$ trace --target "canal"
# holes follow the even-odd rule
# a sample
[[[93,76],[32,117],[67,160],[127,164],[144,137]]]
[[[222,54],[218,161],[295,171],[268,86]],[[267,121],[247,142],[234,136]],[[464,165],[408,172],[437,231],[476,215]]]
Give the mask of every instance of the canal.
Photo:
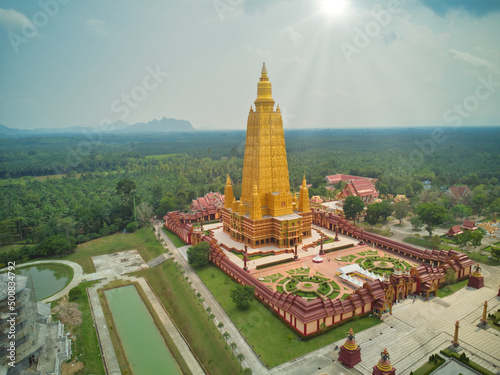
[[[111,289],[105,291],[105,296],[112,314],[116,330],[120,339],[121,343],[131,369],[134,374],[147,375],[167,374],[172,375],[183,375],[167,346],[151,315],[134,286],[128,286]]]

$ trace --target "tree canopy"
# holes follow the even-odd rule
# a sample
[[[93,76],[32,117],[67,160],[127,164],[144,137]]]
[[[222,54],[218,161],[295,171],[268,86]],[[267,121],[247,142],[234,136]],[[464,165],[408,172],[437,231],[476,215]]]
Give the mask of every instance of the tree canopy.
[[[350,196],[346,197],[343,207],[344,214],[347,219],[350,219],[355,220],[363,211],[365,206],[363,202],[359,197],[350,195],[352,196]]]
[[[238,310],[247,310],[254,298],[254,291],[255,287],[246,285],[242,285],[238,284],[230,292],[230,296],[232,300],[235,304]]]
[[[204,266],[209,263],[209,258],[210,246],[208,242],[203,241],[191,247],[187,250],[188,262],[190,264],[194,267],[198,267],[199,268]]]
[[[432,233],[435,228],[445,222],[447,218],[447,210],[442,206],[437,203],[421,203],[417,208],[417,214],[422,223],[425,224],[425,228],[428,232],[430,237],[432,237]]]

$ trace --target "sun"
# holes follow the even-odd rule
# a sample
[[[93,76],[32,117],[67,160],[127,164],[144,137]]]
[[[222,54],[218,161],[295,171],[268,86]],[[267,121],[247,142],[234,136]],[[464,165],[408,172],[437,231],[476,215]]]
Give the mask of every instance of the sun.
[[[321,11],[327,15],[330,16],[340,16],[344,14],[346,12],[349,5],[349,1],[347,0],[322,0],[320,6],[321,4]]]

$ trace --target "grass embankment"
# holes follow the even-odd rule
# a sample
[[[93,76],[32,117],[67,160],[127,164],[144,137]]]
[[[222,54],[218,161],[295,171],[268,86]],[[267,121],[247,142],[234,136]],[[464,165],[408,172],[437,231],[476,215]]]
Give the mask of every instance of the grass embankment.
[[[437,245],[423,238],[408,237],[403,240],[403,242],[404,242],[423,247],[429,249],[433,249],[438,250],[442,249],[449,250],[455,250],[459,251],[460,250],[455,247],[451,246],[447,244],[442,243],[439,245]]]
[[[133,285],[136,289],[152,317],[164,340],[171,353],[184,374],[192,374],[168,332],[161,321],[148,298],[138,282],[131,283],[124,280],[117,280],[107,285],[98,291],[98,293],[103,309],[103,310],[109,329],[113,343],[114,348],[119,348],[123,351],[118,334],[114,328],[114,324],[109,306],[105,297],[104,292],[106,290],[129,285]],[[120,357],[118,357],[120,368],[124,374],[123,369],[130,366],[129,365],[125,355],[123,355],[122,361],[125,360],[124,363],[120,362]]]
[[[186,245],[186,243],[179,237],[174,233],[164,228],[162,228],[163,231],[167,236],[173,243],[176,247],[182,247]]]
[[[452,294],[466,286],[468,282],[468,279],[449,285],[447,285],[437,290],[437,296],[441,298],[445,297]]]
[[[494,373],[486,369],[475,362],[470,360],[469,358],[466,359],[462,358],[463,354],[461,355],[447,348],[443,350],[440,352],[448,357],[451,357],[456,359],[463,363],[464,365],[468,366],[484,375],[495,375]]]
[[[116,233],[112,235],[96,239],[79,245],[74,253],[58,259],[66,260],[75,262],[81,265],[84,273],[92,273],[96,271],[91,258],[93,256],[107,254],[122,251],[136,249],[141,255],[145,262],[147,262],[162,254],[165,250],[158,241],[154,232],[148,227],[146,241],[145,238],[145,228],[143,228],[133,233]]]
[[[382,227],[371,226],[371,225],[365,222],[360,222],[358,225],[368,232],[380,235],[386,237],[390,237],[394,234],[389,230],[387,229],[382,226]]]
[[[224,340],[217,331],[213,323],[205,312],[182,276],[176,268],[172,260],[168,260],[157,267],[135,273],[138,276],[145,276],[182,334],[201,363],[209,374],[237,374],[240,370],[239,362],[233,358],[230,350],[226,350]]]
[[[380,323],[379,318],[369,317],[351,321],[347,324],[334,329],[322,335],[306,341],[299,341],[297,335],[281,321],[267,308],[257,301],[253,301],[249,309],[244,311],[238,310],[230,297],[230,291],[236,284],[224,273],[210,264],[196,272],[213,294],[248,342],[260,357],[264,364],[270,368],[330,344],[345,337],[348,330],[352,328],[357,333]]]
[[[81,293],[75,293],[75,298],[70,301],[78,304],[78,308],[82,313],[82,321],[80,324],[72,325],[67,324],[66,327],[75,338],[72,345],[72,359],[83,363],[85,368],[76,374],[105,374],[103,363],[100,354],[99,345],[87,296],[86,288],[90,287],[96,282],[92,281],[81,284],[72,289],[79,289]],[[55,307],[60,300],[52,303],[52,307]]]

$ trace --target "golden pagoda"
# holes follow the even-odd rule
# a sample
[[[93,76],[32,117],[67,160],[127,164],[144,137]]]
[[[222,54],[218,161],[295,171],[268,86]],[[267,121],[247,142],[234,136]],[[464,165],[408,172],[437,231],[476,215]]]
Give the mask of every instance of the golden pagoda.
[[[285,144],[282,117],[279,105],[274,109],[275,102],[272,97],[271,84],[268,77],[266,67],[264,62],[262,69],[255,102],[255,108],[251,106],[248,118],[244,158],[241,199],[237,202],[233,195],[231,183],[228,175],[225,191],[225,204],[222,210],[223,230],[233,239],[253,247],[260,247],[270,245],[281,247],[289,247],[302,242],[303,238],[311,237],[311,227],[312,215],[310,211],[308,191],[304,176],[299,199],[290,192],[289,178]]]

